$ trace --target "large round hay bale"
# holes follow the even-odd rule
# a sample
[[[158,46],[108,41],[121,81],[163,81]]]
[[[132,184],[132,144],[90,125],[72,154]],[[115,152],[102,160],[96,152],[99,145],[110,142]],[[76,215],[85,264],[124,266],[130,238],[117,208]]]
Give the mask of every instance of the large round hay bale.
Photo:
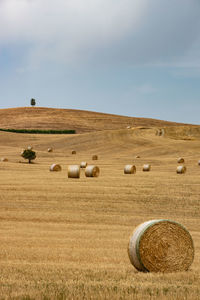
[[[135,165],[125,165],[124,170],[124,174],[135,174],[136,173],[136,169]]]
[[[68,178],[80,178],[80,166],[78,165],[72,165],[68,166]]]
[[[80,168],[86,168],[87,166],[87,162],[81,162],[80,164]]]
[[[61,171],[62,168],[61,167],[59,164],[52,164],[50,167],[50,171]]]
[[[143,171],[150,171],[151,169],[151,165],[149,164],[144,164],[143,167]]]
[[[76,151],[74,150],[72,150],[71,154],[76,154]]]
[[[173,221],[167,220],[151,220],[146,222],[139,225],[134,231],[130,239],[128,246],[128,253],[130,260],[134,267],[140,271],[147,272],[179,272],[188,270],[193,261],[194,257],[194,248],[193,241],[189,232],[181,225]]]
[[[47,151],[49,152],[53,152],[53,148],[50,147],[50,149],[49,147]]]
[[[178,158],[177,162],[180,163],[184,163],[185,162],[184,158],[180,157],[181,158]]]
[[[33,150],[33,147],[32,146],[28,146],[27,149],[28,150]]]
[[[182,174],[186,172],[186,167],[184,166],[178,166],[176,170],[176,171],[178,174]]]
[[[8,160],[8,159],[4,157],[2,158],[1,159],[2,162],[7,162]]]
[[[86,167],[85,172],[85,176],[88,177],[98,177],[100,173],[100,170],[98,166],[90,165]]]
[[[92,158],[92,160],[98,160],[98,156],[97,155],[93,155]]]

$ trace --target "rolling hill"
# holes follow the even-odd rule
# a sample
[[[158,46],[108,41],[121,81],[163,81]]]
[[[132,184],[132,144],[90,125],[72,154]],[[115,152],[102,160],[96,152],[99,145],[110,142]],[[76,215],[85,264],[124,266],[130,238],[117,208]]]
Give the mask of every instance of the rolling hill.
[[[76,130],[77,133],[105,130],[122,129],[126,128],[128,126],[132,127],[139,126],[157,127],[170,126],[174,126],[187,125],[174,122],[171,122],[154,119],[146,118],[139,118],[108,114],[88,111],[68,109],[45,108],[43,107],[20,107],[18,108],[0,109],[0,128],[25,129],[51,129],[58,130],[71,129]]]

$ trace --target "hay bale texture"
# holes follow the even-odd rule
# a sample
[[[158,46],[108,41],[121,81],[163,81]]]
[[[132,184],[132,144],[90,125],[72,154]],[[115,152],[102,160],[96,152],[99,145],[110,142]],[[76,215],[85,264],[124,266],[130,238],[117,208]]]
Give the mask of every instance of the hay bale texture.
[[[88,177],[98,177],[100,173],[100,170],[98,166],[90,165],[86,167],[85,172],[85,176]]]
[[[72,165],[68,166],[68,178],[80,178],[80,166],[78,165]]]
[[[184,158],[180,157],[179,157],[177,161],[179,163],[184,163],[185,162]]]
[[[143,167],[143,171],[146,172],[151,170],[151,165],[149,164],[144,164]]]
[[[186,172],[186,167],[184,166],[178,166],[176,170],[176,171],[178,174],[182,174]]]
[[[136,172],[136,166],[134,165],[125,165],[124,170],[124,174],[135,174]]]
[[[98,156],[97,155],[93,155],[92,158],[92,160],[98,160]]]
[[[62,168],[61,167],[59,164],[52,164],[50,167],[50,171],[61,171]]]
[[[87,162],[81,162],[80,167],[81,168],[86,168],[87,166]]]
[[[134,231],[130,239],[128,246],[128,253],[130,260],[132,264],[137,270],[145,272],[179,272],[188,270],[193,261],[194,257],[194,247],[192,238],[190,234],[183,226],[176,222],[168,220],[151,220],[146,222],[139,225]]]
[[[2,162],[7,162],[8,160],[8,159],[4,157],[2,158],[1,159]]]
[[[53,152],[53,148],[50,147],[50,149],[49,147],[47,151],[49,152]]]

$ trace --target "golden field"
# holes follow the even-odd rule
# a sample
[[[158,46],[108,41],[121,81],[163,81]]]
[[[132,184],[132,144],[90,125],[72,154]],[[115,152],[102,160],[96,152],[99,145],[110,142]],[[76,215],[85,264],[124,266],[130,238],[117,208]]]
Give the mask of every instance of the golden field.
[[[137,127],[130,129],[118,129],[95,131],[74,135],[44,135],[20,134],[0,132],[0,157],[7,157],[9,162],[0,162],[0,299],[64,299],[196,299],[200,299],[200,234],[199,230],[200,200],[200,184],[199,179],[200,169],[198,165],[200,144],[200,127],[196,126],[165,127],[165,136],[156,136],[157,127]],[[170,219],[181,223],[189,230],[193,238],[195,247],[195,258],[189,272],[167,274],[151,273],[140,273],[130,264],[127,252],[129,236],[137,225],[147,220],[164,218]],[[67,179],[67,168],[68,164],[80,164],[81,160],[100,166],[100,176],[96,178],[86,178],[82,170],[80,179]],[[21,149],[31,144],[38,155],[33,164],[29,164],[20,157]],[[187,169],[186,174],[180,175],[176,174],[177,160],[179,156],[185,157]],[[137,170],[135,175],[123,175],[124,164],[136,164]],[[62,172],[49,172],[49,168],[52,163],[59,163],[62,167]],[[153,166],[150,172],[142,172],[143,163],[149,163]],[[100,160],[94,161],[90,160],[93,154],[97,154]],[[53,153],[47,153],[48,147],[53,147]],[[71,154],[72,149],[77,151],[76,155]],[[134,159],[137,154],[140,158]]]

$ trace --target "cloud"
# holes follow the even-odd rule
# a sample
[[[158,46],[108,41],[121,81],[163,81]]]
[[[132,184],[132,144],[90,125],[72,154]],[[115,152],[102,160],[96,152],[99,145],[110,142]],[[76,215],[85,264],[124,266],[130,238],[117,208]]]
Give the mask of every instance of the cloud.
[[[78,63],[88,62],[109,64],[115,63],[131,65],[158,64],[168,64],[180,61],[180,64],[185,63],[191,58],[190,51],[194,54],[193,63],[198,60],[200,55],[197,50],[200,45],[200,2],[196,0],[150,0],[56,0],[0,0],[0,48],[7,47],[22,47],[26,50],[23,56],[25,60],[34,66],[43,62]]]

